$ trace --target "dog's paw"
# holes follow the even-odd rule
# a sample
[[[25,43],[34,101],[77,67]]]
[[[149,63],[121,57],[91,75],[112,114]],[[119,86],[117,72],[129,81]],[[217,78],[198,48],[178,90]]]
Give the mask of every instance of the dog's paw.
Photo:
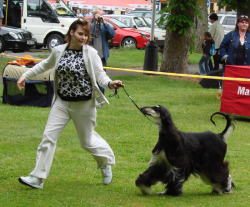
[[[230,194],[234,194],[233,190],[232,189],[228,189],[226,190],[222,193]]]
[[[152,192],[150,187],[147,187],[143,185],[139,186],[138,187],[143,194],[146,195],[151,195]]]
[[[158,195],[166,195],[167,191],[166,189],[165,191],[161,192],[157,192]]]
[[[234,193],[232,189],[232,188],[236,188],[233,182],[231,175],[229,175],[228,180],[228,184],[227,189],[222,192],[228,194],[233,194]]]

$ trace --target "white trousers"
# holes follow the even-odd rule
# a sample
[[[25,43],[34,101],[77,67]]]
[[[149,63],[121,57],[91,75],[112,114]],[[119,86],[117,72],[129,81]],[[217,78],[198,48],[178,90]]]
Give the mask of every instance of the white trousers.
[[[34,170],[29,174],[39,178],[46,179],[49,174],[58,138],[60,134],[67,124],[72,119],[76,129],[81,146],[91,154],[97,162],[97,168],[107,165],[115,165],[115,158],[113,152],[111,148],[108,144],[98,133],[93,130],[96,125],[96,113],[95,100],[93,99],[86,101],[74,102],[70,102],[64,101],[57,97],[53,105],[49,115],[43,136],[42,140],[37,150],[36,165]]]

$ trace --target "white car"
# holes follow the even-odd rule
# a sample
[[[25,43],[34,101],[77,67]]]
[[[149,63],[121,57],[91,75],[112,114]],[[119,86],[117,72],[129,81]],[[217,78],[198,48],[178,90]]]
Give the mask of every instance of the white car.
[[[137,29],[151,33],[151,27],[143,17],[134,16],[130,15],[103,15],[106,16],[111,17],[119,20],[125,24],[129,27]],[[157,45],[161,48],[165,47],[164,46],[166,32],[167,31],[160,28],[156,27],[154,29],[154,35],[156,39]]]
[[[229,32],[234,30],[236,25],[237,17],[237,15],[236,14],[228,13],[217,13],[218,19],[219,22],[223,25],[224,29],[224,33],[225,35]],[[210,20],[209,18],[208,22],[208,26],[210,26],[211,25]]]

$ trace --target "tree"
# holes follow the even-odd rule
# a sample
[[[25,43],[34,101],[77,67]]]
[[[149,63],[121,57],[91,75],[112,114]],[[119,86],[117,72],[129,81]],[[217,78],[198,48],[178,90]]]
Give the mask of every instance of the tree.
[[[197,15],[195,15],[194,20],[194,34],[192,43],[194,46],[195,52],[200,53],[202,53],[202,46],[201,39],[203,39],[203,33],[206,31],[208,31],[208,19],[207,4],[207,0],[197,0],[197,5],[196,5],[199,10],[200,11],[203,18],[202,19]]]
[[[165,27],[166,31],[165,46],[163,52],[163,56],[160,71],[167,72],[187,73],[188,65],[188,55],[193,33],[193,26],[194,26],[193,22],[195,14],[201,16],[199,11],[196,5],[198,0],[169,0],[166,6],[162,9],[161,13],[170,13],[166,17],[162,16],[160,20],[159,24],[163,24],[167,20]]]
[[[229,6],[234,10],[237,10],[237,17],[240,17],[242,15],[248,15],[249,17],[250,11],[250,0],[220,0],[218,4],[220,5]]]

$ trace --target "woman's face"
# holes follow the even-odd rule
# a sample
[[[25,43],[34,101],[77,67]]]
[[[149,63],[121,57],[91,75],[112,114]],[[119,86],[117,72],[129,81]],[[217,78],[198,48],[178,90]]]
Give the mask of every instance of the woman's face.
[[[247,31],[248,27],[249,27],[249,23],[248,22],[243,20],[244,21],[242,21],[236,24],[238,25],[240,31]]]
[[[86,44],[86,43],[88,39],[88,35],[84,29],[82,28],[84,27],[78,26],[75,32],[72,30],[71,29],[70,36],[71,34],[71,39],[70,43],[71,49],[81,49],[84,44]]]

